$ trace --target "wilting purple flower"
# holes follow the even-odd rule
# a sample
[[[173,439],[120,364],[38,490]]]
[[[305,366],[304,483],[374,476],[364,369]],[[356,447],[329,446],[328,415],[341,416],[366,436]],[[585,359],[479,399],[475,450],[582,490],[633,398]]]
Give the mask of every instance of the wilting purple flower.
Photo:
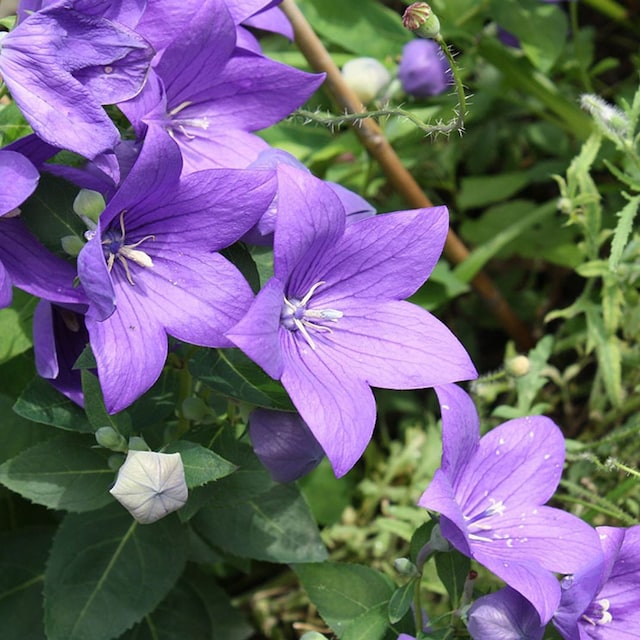
[[[330,187],[339,198],[345,210],[347,224],[375,215],[375,209],[363,198],[337,183],[325,181],[326,185]],[[258,245],[272,245],[276,221],[279,197],[277,192],[271,204],[256,226],[245,235],[243,241]],[[246,168],[253,169],[276,169],[279,164],[286,164],[308,174],[311,173],[307,167],[293,156],[285,151],[278,149],[269,148],[259,154],[256,160]]]
[[[604,554],[604,561],[598,563],[596,559],[584,558],[591,563],[580,571],[563,579],[561,603],[552,620],[565,640],[628,640],[640,638],[640,525],[626,529],[603,527],[597,527]]]
[[[269,471],[274,480],[284,483],[291,482],[307,474],[318,465],[324,456],[324,451],[300,416],[296,413],[257,408],[250,414],[249,423],[250,436],[256,455]]]
[[[277,167],[279,200],[274,241],[274,277],[263,286],[247,315],[226,335],[273,378],[281,380],[299,413],[327,454],[338,477],[347,472],[362,454],[371,437],[375,421],[375,402],[370,386],[398,389],[420,388],[477,375],[467,353],[450,331],[425,310],[403,300],[421,287],[438,260],[447,233],[447,210],[441,207],[374,216],[346,227],[344,208],[333,191],[323,181],[286,165]]]
[[[207,0],[192,17],[185,33],[180,33],[163,52],[145,89],[138,98],[120,106],[141,136],[147,126],[161,128],[179,144],[184,160],[185,173],[213,167],[245,167],[269,146],[253,132],[271,125],[283,118],[305,101],[322,82],[323,77],[306,73],[268,59],[261,55],[237,49],[235,25],[223,2]]]
[[[434,40],[416,39],[409,42],[404,46],[401,60],[398,69],[398,77],[405,92],[416,97],[421,98],[437,95],[445,91],[450,84],[450,71],[449,66],[442,53],[438,44]]]
[[[497,427],[480,439],[479,419],[471,398],[459,387],[448,385],[436,389],[441,404],[443,425],[443,451],[441,467],[419,501],[420,506],[442,513],[440,523],[442,534],[457,550],[481,563],[531,602],[537,610],[543,625],[549,621],[560,601],[560,586],[553,572],[571,573],[583,567],[584,559],[601,555],[597,533],[582,520],[559,509],[543,506],[554,494],[561,476],[565,453],[563,437],[558,427],[547,417],[537,416],[511,420]]]
[[[52,304],[45,300],[39,300],[35,310],[33,320],[33,338],[36,369],[40,376],[50,381],[56,389],[76,403],[83,405],[83,396],[81,378],[81,371],[73,368],[89,341],[89,337],[84,321],[83,308],[78,306],[74,309]]]
[[[78,275],[90,303],[85,319],[107,410],[113,413],[126,407],[149,388],[159,377],[167,355],[167,334],[184,341],[204,346],[232,346],[224,334],[246,311],[252,299],[251,289],[238,270],[217,252],[239,239],[261,216],[273,197],[275,183],[273,172],[259,171],[217,170],[195,173],[180,181],[181,164],[179,150],[168,137],[150,128],[137,162],[107,206],[78,257]]]
[[[30,15],[11,32],[0,34],[0,74],[26,119],[41,138],[52,145],[71,150],[90,158],[115,146],[119,139],[118,131],[102,108],[101,104],[112,104],[133,97],[141,88],[147,74],[153,51],[145,40],[125,26],[83,10],[92,4],[84,0],[63,0]]]
[[[467,626],[473,640],[542,640],[544,633],[544,627],[541,623],[537,611],[529,601],[516,591],[508,587],[495,593],[479,598],[471,607],[467,615],[468,619]]]

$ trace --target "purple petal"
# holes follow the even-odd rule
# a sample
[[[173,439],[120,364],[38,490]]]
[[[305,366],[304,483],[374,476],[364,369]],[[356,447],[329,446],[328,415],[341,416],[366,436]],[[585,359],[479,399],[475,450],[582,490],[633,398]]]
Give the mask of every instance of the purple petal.
[[[331,354],[331,358],[344,369],[375,387],[394,389],[418,389],[476,377],[476,371],[467,353],[459,342],[442,323],[422,308],[404,301],[381,302],[343,299],[335,302],[330,298],[334,288],[330,287],[326,294],[321,286],[308,308],[327,309],[338,309],[344,314],[331,328],[331,332],[314,333],[314,340]]]
[[[474,640],[542,640],[544,633],[544,628],[541,624],[535,608],[517,592],[506,587],[495,593],[480,598],[473,604],[468,613],[468,629]]]
[[[53,325],[52,304],[42,299],[36,306],[33,317],[33,337],[35,361],[36,368],[40,376],[51,379],[58,375],[59,369],[55,345],[55,341]]]
[[[138,306],[145,306],[146,310],[172,336],[186,342],[209,347],[229,347],[231,343],[224,333],[237,322],[248,308],[253,297],[250,287],[237,268],[219,254],[215,253],[192,255],[186,253],[166,252],[155,249],[153,256],[153,267],[139,269],[134,276],[135,287],[131,289],[131,296],[138,294]],[[124,281],[123,286],[132,286]]]
[[[188,31],[190,22],[202,4],[202,0],[147,0],[144,14],[135,27],[136,31],[151,43],[157,51],[164,49],[177,37],[183,37]]]
[[[126,282],[116,282],[116,293],[118,304],[114,313],[106,320],[98,321],[88,316],[86,322],[92,349],[96,359],[99,380],[102,388],[105,403],[108,413],[115,413],[128,407],[154,384],[161,374],[168,352],[166,333],[154,316],[153,310],[141,303],[137,290]]]
[[[225,0],[235,24],[240,24],[255,14],[268,9],[278,4],[281,0]]]
[[[7,307],[12,303],[12,283],[9,275],[0,259],[0,309]]]
[[[74,286],[76,271],[70,264],[50,253],[27,229],[20,218],[0,218],[0,258],[14,285],[35,296],[64,304],[86,304],[86,299],[83,292]]]
[[[469,395],[456,385],[451,384],[435,387],[440,405],[442,416],[442,431],[443,449],[441,470],[449,478],[456,478],[462,471],[478,448],[480,437],[480,426],[479,417],[473,401]]]
[[[293,29],[291,24],[286,16],[278,6],[258,13],[243,21],[243,25],[255,28],[280,34],[293,41],[294,36]]]
[[[363,453],[372,436],[376,414],[375,400],[368,385],[352,376],[349,370],[344,370],[329,358],[325,358],[322,349],[314,350],[287,330],[281,332],[284,363],[284,370],[281,380],[298,411],[324,450],[333,467],[336,477],[340,477],[349,471]]]
[[[284,365],[280,342],[280,312],[283,303],[284,291],[282,283],[277,278],[272,278],[265,285],[255,298],[250,308],[243,319],[239,322],[227,333],[227,337],[270,375],[273,379],[280,379],[283,373]]]
[[[29,160],[21,154],[13,151],[0,150],[0,216],[4,215],[17,207],[32,194],[38,184],[39,174],[37,170]]]
[[[474,456],[454,481],[456,495],[466,515],[471,516],[488,507],[487,495],[495,502],[502,502],[510,509],[517,510],[519,505],[536,505],[546,503],[555,492],[561,476],[564,460],[564,439],[560,430],[550,419],[542,416],[533,416],[509,421],[498,426],[482,438]]]
[[[432,208],[398,212],[371,217],[348,226],[342,239],[332,248],[319,257],[315,270],[328,284],[322,295],[333,300],[360,298],[373,299],[377,298],[401,300],[411,295],[425,282],[440,257],[448,229],[448,215],[446,207]]]
[[[257,408],[249,416],[250,435],[255,453],[268,470],[275,481],[283,483],[291,482],[307,474],[317,466],[324,456],[324,452],[319,444],[307,426],[297,413],[274,411]]]
[[[289,280],[287,294],[292,297],[302,297],[323,277],[323,272],[316,269],[316,264],[322,262],[326,254],[332,254],[336,243],[342,235],[345,225],[345,213],[341,203],[333,191],[322,181],[303,171],[281,164],[277,168],[279,201],[274,244],[274,267],[275,275],[284,281]]]

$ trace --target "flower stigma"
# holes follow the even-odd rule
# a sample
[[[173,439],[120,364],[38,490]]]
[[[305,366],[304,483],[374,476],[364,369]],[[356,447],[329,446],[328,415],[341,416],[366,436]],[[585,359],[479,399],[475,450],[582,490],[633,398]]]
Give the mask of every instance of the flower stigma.
[[[344,316],[343,312],[333,309],[314,309],[306,308],[316,290],[326,281],[320,281],[313,285],[307,293],[302,299],[294,298],[288,299],[285,295],[280,317],[281,325],[290,331],[300,331],[306,341],[312,350],[316,350],[316,345],[307,329],[312,329],[316,331],[332,333],[332,329],[321,324],[323,321],[336,322]]]
[[[497,501],[490,499],[491,505],[480,513],[472,517],[465,516],[465,520],[468,520],[469,539],[479,541],[490,542],[494,539],[480,534],[477,532],[488,532],[492,530],[492,526],[490,522],[485,522],[495,515],[503,515],[505,511],[506,507],[502,501]]]
[[[613,620],[612,614],[609,612],[610,602],[608,599],[604,598],[592,603],[590,607],[585,611],[581,618],[593,626],[602,625],[610,624]]]
[[[125,238],[124,215],[127,210],[123,210],[120,215],[120,227],[119,231],[111,230],[106,232],[103,236],[102,245],[109,273],[111,273],[116,257],[123,267],[128,281],[133,287],[134,284],[127,260],[131,260],[138,265],[145,268],[153,267],[153,263],[151,258],[148,254],[136,248],[148,240],[155,240],[155,235],[148,235],[133,244],[125,244]]]
[[[168,112],[169,123],[167,125],[167,130],[170,136],[175,140],[175,136],[176,130],[185,136],[189,140],[195,139],[196,136],[187,131],[187,127],[193,127],[207,131],[210,123],[208,117],[194,118],[176,118],[175,116],[181,111],[192,104],[190,101],[185,101]]]

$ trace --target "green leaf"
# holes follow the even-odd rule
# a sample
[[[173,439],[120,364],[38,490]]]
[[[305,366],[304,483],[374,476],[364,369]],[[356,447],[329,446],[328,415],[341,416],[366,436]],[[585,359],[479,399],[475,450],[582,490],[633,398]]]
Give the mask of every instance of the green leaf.
[[[560,8],[552,4],[544,4],[536,0],[491,0],[491,12],[496,21],[501,27],[515,35],[519,40],[523,51],[536,68],[546,73],[551,69],[563,50],[568,32],[568,25],[566,16]]]
[[[389,621],[387,615],[387,607],[386,603],[381,603],[360,616],[351,621],[349,625],[345,628],[344,633],[340,636],[342,640],[382,640],[385,636],[389,628]]]
[[[70,400],[60,393],[51,384],[39,377],[35,377],[18,399],[13,408],[17,414],[32,421],[57,427],[65,430],[89,433],[95,432],[83,410]]]
[[[420,579],[419,575],[412,578],[404,585],[396,590],[391,597],[388,607],[388,615],[390,623],[395,623],[401,620],[409,610],[414,597],[416,584]]]
[[[383,60],[386,56],[400,54],[403,45],[413,37],[402,26],[400,15],[386,8],[373,0],[361,0],[351,3],[340,0],[300,0],[300,7],[315,30],[328,40],[360,56],[370,56]]]
[[[31,296],[19,290],[14,288],[13,293],[13,298],[11,307],[0,309],[0,345],[0,364],[7,362],[16,356],[28,350],[32,345],[32,330],[31,325],[34,310],[37,300]]]
[[[6,395],[0,393],[0,414],[2,418],[0,422],[0,441],[3,445],[0,449],[0,463],[16,456],[22,451],[39,442],[55,436],[58,432],[41,425],[25,419],[15,413],[12,409],[13,399]]]
[[[521,236],[532,227],[549,217],[556,211],[556,202],[550,202],[536,208],[527,207],[528,211],[522,214],[518,220],[506,226],[490,240],[473,250],[466,260],[454,269],[454,274],[461,280],[467,282],[471,280],[484,266],[493,257],[502,249],[517,238]]]
[[[611,246],[611,251],[608,264],[611,271],[615,271],[617,267],[632,230],[633,225],[633,221],[640,205],[640,196],[629,198],[628,202],[617,215],[618,220]]]
[[[191,521],[193,528],[204,538],[214,545],[234,555],[280,563],[291,563],[325,560],[328,554],[320,537],[317,525],[304,499],[295,485],[281,485],[277,484],[258,496],[247,498],[241,493],[236,493],[234,502],[226,506],[214,506],[210,504],[201,509]]]
[[[379,617],[378,611],[385,612],[395,587],[385,575],[367,566],[353,564],[331,563],[318,563],[298,564],[293,567],[307,593],[325,621],[340,638],[344,638],[350,624],[372,611],[374,620]],[[370,640],[382,636],[371,636]]]
[[[42,611],[42,592],[45,564],[53,533],[47,530],[20,530],[0,533],[0,619],[2,623],[1,636],[8,639],[23,640],[45,640]]]
[[[115,415],[111,415],[107,413],[103,398],[102,391],[97,376],[86,369],[81,369],[81,375],[84,404],[84,408],[88,419],[95,431],[103,426],[110,426],[117,432],[126,437],[131,435],[131,423],[129,418],[126,413],[122,413]]]
[[[434,527],[438,524],[436,520],[430,520],[423,524],[416,530],[411,539],[410,546],[410,559],[414,564],[418,565],[420,560],[424,561],[426,559],[420,557],[421,552],[424,547],[430,540]]]
[[[45,626],[48,640],[109,640],[117,637],[153,610],[171,590],[184,568],[187,559],[188,535],[186,527],[181,526],[177,517],[171,515],[151,525],[138,525],[120,505],[113,505],[92,514],[68,515],[60,527],[54,541],[45,575]]]
[[[530,173],[525,171],[507,172],[495,175],[470,176],[462,179],[457,202],[460,209],[478,208],[506,200],[515,194],[531,182]]]
[[[259,367],[249,359],[239,350],[201,350],[190,363],[190,368],[194,376],[215,391],[227,397],[246,402],[253,405],[269,408],[293,411],[293,406],[287,394],[279,383],[271,378]]]
[[[166,449],[165,453],[180,453],[184,467],[186,483],[189,489],[195,488],[224,477],[234,472],[238,468],[234,464],[199,444],[184,440],[180,440],[170,444]]]
[[[78,512],[94,510],[104,506],[113,500],[107,491],[114,479],[114,472],[108,467],[107,458],[103,452],[91,447],[93,439],[69,434],[62,434],[54,438],[39,443],[0,465],[0,482],[8,488],[33,502],[52,508]]]
[[[447,552],[440,552],[435,554],[435,563],[438,576],[444,585],[450,598],[454,608],[458,606],[463,590],[464,584],[468,576],[470,568],[470,559],[455,550]]]
[[[254,633],[242,615],[231,603],[229,597],[212,576],[201,572],[194,568],[190,568],[167,596],[151,614],[145,616],[145,620],[123,636],[120,640],[244,640]]]

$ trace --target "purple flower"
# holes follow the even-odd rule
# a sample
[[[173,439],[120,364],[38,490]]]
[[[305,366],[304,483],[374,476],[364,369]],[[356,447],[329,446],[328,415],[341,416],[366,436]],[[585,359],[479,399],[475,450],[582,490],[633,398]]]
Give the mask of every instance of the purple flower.
[[[253,132],[271,125],[280,120],[308,99],[323,80],[323,76],[309,74],[278,63],[259,55],[236,48],[236,27],[223,2],[207,0],[191,18],[187,32],[180,34],[163,52],[145,89],[139,97],[128,103],[120,105],[139,135],[149,126],[161,128],[177,142],[183,155],[185,173],[213,167],[245,167],[269,146]]]
[[[607,527],[597,527],[605,559],[599,563],[594,557],[588,566],[574,574],[563,578],[561,603],[554,616],[554,624],[566,640],[627,640],[640,638],[640,525],[626,529]]]
[[[419,501],[420,506],[442,513],[440,523],[442,534],[457,550],[481,563],[531,602],[537,610],[543,625],[549,621],[560,601],[560,586],[553,572],[571,573],[581,568],[588,557],[598,557],[601,553],[596,531],[580,519],[559,509],[543,506],[554,494],[561,476],[564,460],[564,439],[558,427],[548,417],[536,416],[511,420],[495,428],[481,439],[479,433],[479,419],[471,398],[454,384],[436,388],[442,409],[443,431],[443,451],[441,467]]]
[[[86,322],[107,409],[111,413],[122,410],[153,385],[161,373],[167,354],[167,334],[193,344],[215,347],[232,346],[224,334],[246,311],[252,299],[251,289],[236,267],[216,252],[238,240],[264,212],[273,197],[275,184],[273,172],[261,171],[215,170],[194,173],[180,181],[181,163],[178,147],[167,137],[150,128],[137,161],[101,215],[96,229],[89,233],[89,240],[78,256],[78,272],[82,286],[90,302]]]
[[[9,214],[13,211],[33,193],[39,181],[39,173],[28,158],[14,151],[0,150],[0,217]]]
[[[29,16],[11,32],[0,35],[0,72],[13,98],[36,133],[45,141],[55,146],[68,149],[90,158],[115,146],[119,139],[118,131],[102,108],[101,104],[111,104],[133,97],[140,89],[146,77],[153,52],[145,40],[125,26],[82,10],[93,3],[77,0],[62,0]]]
[[[273,378],[281,380],[299,413],[328,456],[338,477],[346,473],[361,456],[372,435],[376,412],[371,386],[395,389],[422,388],[443,382],[474,377],[476,372],[464,348],[444,325],[423,309],[403,300],[421,287],[438,260],[447,233],[447,210],[441,207],[374,216],[346,226],[344,208],[335,193],[322,180],[283,164],[277,168],[279,201],[274,240],[274,277],[265,284],[245,317],[226,335]]]
[[[250,436],[256,455],[268,470],[275,481],[283,483],[291,482],[305,475],[314,469],[320,462],[324,456],[324,451],[298,413],[270,410],[259,408],[250,413],[249,424]]]
[[[542,640],[544,633],[544,628],[535,609],[530,602],[516,591],[507,587],[495,593],[479,598],[471,607],[468,613],[468,629],[473,640]]]
[[[83,396],[80,370],[72,368],[90,340],[87,332],[81,306],[74,309],[52,304],[45,300],[40,300],[35,310],[33,320],[34,351],[36,370],[41,377],[49,380],[56,389],[79,405],[83,405]]]
[[[375,215],[376,211],[366,200],[337,183],[325,181],[326,185],[330,187],[339,198],[345,210],[347,224]],[[247,233],[243,241],[258,245],[272,245],[278,206],[278,195],[277,192],[271,204],[256,226]],[[279,149],[269,148],[259,154],[258,158],[246,168],[253,169],[276,169],[278,165],[283,163],[306,173],[311,173],[306,166],[289,153]]]
[[[398,76],[405,92],[416,97],[421,98],[437,95],[444,92],[450,84],[449,66],[442,53],[438,44],[434,40],[416,39],[409,42],[404,46],[401,60],[398,69]]]

